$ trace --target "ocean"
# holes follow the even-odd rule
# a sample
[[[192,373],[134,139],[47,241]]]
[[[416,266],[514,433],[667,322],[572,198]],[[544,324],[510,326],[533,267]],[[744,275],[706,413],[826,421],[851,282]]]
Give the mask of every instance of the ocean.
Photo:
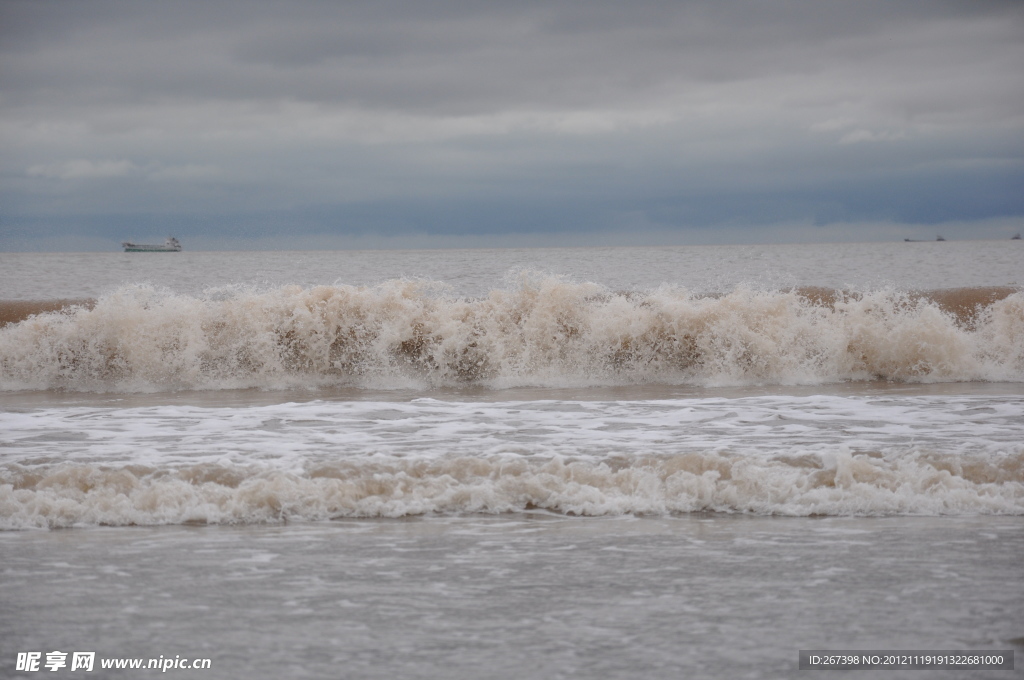
[[[5,677],[31,677],[30,661],[51,677],[136,677],[110,660],[155,659],[172,675],[218,678],[799,678],[798,650],[1023,650],[1024,639],[1024,244],[1010,241],[747,246],[304,252],[187,252],[175,253],[0,253],[0,667]],[[931,671],[928,677],[1010,677],[1016,671]],[[94,653],[95,670],[71,669],[75,652]],[[209,668],[183,668],[181,660],[209,659]],[[885,677],[922,677],[917,671],[892,671]]]

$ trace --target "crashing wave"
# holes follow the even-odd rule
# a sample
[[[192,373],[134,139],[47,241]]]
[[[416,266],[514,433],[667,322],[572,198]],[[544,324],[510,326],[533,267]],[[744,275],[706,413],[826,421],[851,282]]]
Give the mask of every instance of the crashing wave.
[[[806,290],[767,291],[741,287],[720,296],[702,296],[670,285],[646,292],[611,292],[595,284],[524,274],[517,285],[477,298],[448,297],[436,284],[395,279],[370,288],[338,285],[187,297],[142,286],[126,286],[94,302],[39,313],[0,329],[0,390],[39,389],[143,391],[313,385],[346,385],[366,387],[477,385],[492,387],[659,383],[705,385],[810,384],[877,379],[900,381],[1024,381],[1024,293],[1011,289],[971,289],[920,294],[888,290],[865,292]]]

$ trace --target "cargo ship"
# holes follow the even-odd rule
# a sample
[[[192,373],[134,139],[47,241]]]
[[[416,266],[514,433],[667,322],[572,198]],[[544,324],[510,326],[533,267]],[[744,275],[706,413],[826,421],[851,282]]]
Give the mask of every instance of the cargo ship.
[[[125,241],[121,244],[125,252],[179,252],[183,249],[180,243],[175,237],[168,237],[164,244],[157,245],[155,244],[139,244],[129,241]]]

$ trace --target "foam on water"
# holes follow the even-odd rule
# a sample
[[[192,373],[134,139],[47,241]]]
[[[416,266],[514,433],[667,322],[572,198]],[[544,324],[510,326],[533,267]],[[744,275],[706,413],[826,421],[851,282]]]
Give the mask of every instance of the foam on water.
[[[39,314],[0,329],[0,389],[151,391],[311,385],[349,385],[365,387],[480,385],[489,387],[599,385],[650,383],[707,385],[808,384],[874,379],[913,381],[1024,381],[1024,293],[1010,289],[959,292],[953,305],[929,296],[891,290],[863,292],[736,289],[722,296],[700,296],[670,285],[646,292],[612,292],[598,285],[524,273],[516,284],[476,299],[447,295],[439,284],[394,279],[375,287],[332,286],[284,287],[262,292],[240,290],[212,292],[196,297],[127,285],[87,306]]]
[[[396,517],[434,513],[500,513],[540,508],[572,515],[658,514],[703,511],[790,515],[993,514],[1024,514],[1024,449],[1000,458],[943,456],[923,449],[862,454],[838,450],[818,457],[757,460],[713,453],[638,459],[621,468],[608,463],[452,458],[431,462],[387,459],[318,466],[297,475],[253,467],[201,465],[180,469],[62,465],[36,473],[7,468],[0,482],[0,527],[8,529],[102,525],[142,525],[196,523],[245,523],[334,519],[345,517]]]
[[[93,525],[268,522],[356,517],[395,517],[436,513],[498,513],[539,508],[571,515],[665,514],[704,511],[791,515],[1024,514],[1024,449],[1019,438],[1024,399],[1017,397],[841,397],[823,396],[616,402],[449,402],[423,398],[409,402],[315,402],[239,408],[159,407],[42,409],[0,414],[0,444],[5,448],[5,464],[0,467],[0,526],[7,529]]]

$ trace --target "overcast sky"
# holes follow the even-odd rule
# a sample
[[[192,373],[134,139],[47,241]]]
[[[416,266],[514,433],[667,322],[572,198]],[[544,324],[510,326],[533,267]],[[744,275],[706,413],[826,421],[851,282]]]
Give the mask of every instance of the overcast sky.
[[[217,248],[383,247],[896,240],[904,238],[1007,238],[1024,227],[1024,1],[856,0],[432,2],[428,0],[352,2],[0,0],[0,250],[113,250],[122,239],[150,240],[175,233],[190,250]]]

